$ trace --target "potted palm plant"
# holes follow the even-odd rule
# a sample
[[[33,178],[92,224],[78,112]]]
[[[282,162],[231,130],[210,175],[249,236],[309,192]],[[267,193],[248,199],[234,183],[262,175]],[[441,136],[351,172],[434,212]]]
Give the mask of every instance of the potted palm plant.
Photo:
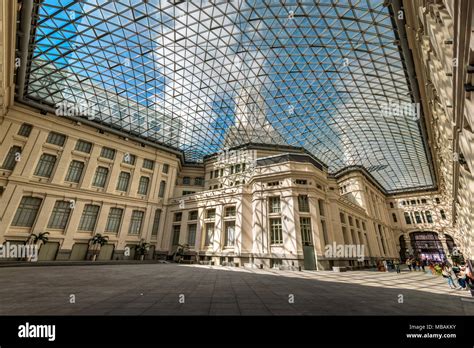
[[[96,234],[96,235],[89,240],[89,246],[91,247],[92,255],[92,261],[95,261],[99,252],[101,247],[106,244],[108,243],[108,238],[107,236],[103,236],[99,233]]]
[[[39,249],[41,245],[45,244],[47,243],[49,238],[48,239],[49,232],[42,232],[38,234],[33,233],[29,236],[25,243],[27,245],[37,245],[38,250]],[[31,261],[31,256],[29,256],[27,260],[27,261]]]
[[[146,243],[142,240],[139,244],[135,246],[135,251],[137,256],[138,255],[141,261],[143,261],[145,256],[148,252],[150,247],[150,243]]]

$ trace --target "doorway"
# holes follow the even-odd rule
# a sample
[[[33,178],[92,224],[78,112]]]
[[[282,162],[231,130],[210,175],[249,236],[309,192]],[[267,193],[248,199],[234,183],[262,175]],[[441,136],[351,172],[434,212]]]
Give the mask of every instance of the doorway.
[[[112,244],[106,244],[102,246],[101,247],[99,253],[97,257],[97,260],[105,261],[113,259],[112,258],[112,257],[114,249],[114,245]]]
[[[89,244],[85,243],[75,243],[72,248],[69,260],[74,261],[82,261],[86,259],[87,254],[89,246]]]
[[[38,255],[38,261],[52,261],[56,259],[56,255],[59,249],[59,243],[57,242],[48,242],[42,245],[41,246]]]
[[[434,232],[414,232],[410,233],[411,247],[412,247],[414,256],[420,259],[425,259],[429,261],[442,262],[446,261],[447,259],[446,255],[441,242],[439,239],[438,234]]]

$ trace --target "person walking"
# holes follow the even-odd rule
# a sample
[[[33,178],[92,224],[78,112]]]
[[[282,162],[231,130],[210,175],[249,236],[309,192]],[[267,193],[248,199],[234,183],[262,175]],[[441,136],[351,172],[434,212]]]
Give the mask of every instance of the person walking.
[[[414,271],[417,271],[417,262],[415,258],[413,258],[412,261],[412,267]]]
[[[411,264],[412,266],[411,260],[409,257],[406,261],[406,265],[408,266],[410,272],[411,270],[412,272],[412,268]]]
[[[446,279],[448,284],[451,289],[460,289],[460,287],[457,287],[454,283],[453,279],[452,278],[452,272],[450,267],[446,264],[445,263],[442,267],[442,277]]]
[[[425,270],[426,260],[421,260],[421,267],[423,272],[426,273]]]
[[[397,273],[401,273],[400,268],[400,263],[399,259],[395,259],[394,261],[394,265]]]
[[[436,272],[434,267],[434,263],[431,261],[430,260],[428,267],[430,270],[432,275],[436,275]]]

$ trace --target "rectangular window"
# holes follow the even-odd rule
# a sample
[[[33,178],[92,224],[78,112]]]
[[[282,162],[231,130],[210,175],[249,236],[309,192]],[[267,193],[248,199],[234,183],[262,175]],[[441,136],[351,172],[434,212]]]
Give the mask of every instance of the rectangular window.
[[[125,153],[123,157],[123,163],[127,164],[134,165],[136,160],[136,156],[132,154],[126,153]]]
[[[82,140],[78,140],[76,143],[75,150],[78,151],[86,153],[90,153],[92,148],[92,143]]]
[[[321,221],[321,225],[323,234],[324,241],[323,239],[324,244],[328,244],[329,242],[329,240],[327,230],[326,221],[322,219]]]
[[[65,181],[69,182],[78,183],[80,182],[84,168],[84,162],[73,160],[70,165],[66,176]]]
[[[422,222],[420,214],[417,210],[414,214],[415,214],[415,219],[416,223],[421,224]]]
[[[321,216],[325,216],[324,201],[322,199],[318,199],[318,204],[319,212]]]
[[[46,142],[51,144],[56,145],[61,147],[64,146],[65,140],[66,140],[66,136],[65,135],[54,132],[50,132],[48,135]]]
[[[183,177],[183,185],[190,185],[191,181],[191,178],[189,177]]]
[[[86,204],[84,208],[83,213],[81,217],[79,225],[78,230],[85,231],[90,231],[90,232],[94,231],[96,224],[100,208],[98,205]]]
[[[347,232],[347,228],[344,226],[342,226],[342,230],[343,242],[345,244],[349,244],[349,241]]]
[[[3,163],[2,168],[8,170],[13,171],[15,167],[17,162],[19,161],[21,153],[21,147],[19,146],[15,146],[11,147]]]
[[[42,202],[42,199],[34,197],[23,197],[17,210],[11,225],[19,227],[32,227],[35,221],[40,207]]]
[[[278,196],[274,196],[276,197],[269,197],[269,209],[270,213],[279,213],[281,212],[280,201],[280,197]]]
[[[351,226],[353,226],[353,220],[352,216],[349,216],[348,219],[350,227]]]
[[[210,179],[213,179],[213,172],[211,169],[210,174]]]
[[[205,226],[205,237],[204,246],[210,246],[213,240],[214,230],[214,223],[206,223]]]
[[[161,198],[165,197],[164,196],[165,191],[166,183],[165,181],[161,181],[160,184],[158,196]]]
[[[48,178],[51,177],[56,161],[56,156],[48,154],[43,154],[40,158],[40,159],[36,168],[34,175]]]
[[[224,245],[227,246],[234,246],[235,240],[235,221],[225,221],[224,227],[225,231],[225,240]]]
[[[219,177],[219,170],[216,169],[214,172],[214,177],[217,178]]]
[[[55,229],[65,229],[70,216],[71,208],[71,203],[66,201],[56,201],[55,205],[48,223],[48,228]]]
[[[196,191],[191,191],[183,190],[182,194],[183,196],[190,195],[196,193]]]
[[[282,244],[283,242],[282,227],[281,218],[274,218],[270,219],[270,236],[271,244]]]
[[[129,234],[140,234],[141,230],[144,213],[143,211],[134,210],[132,213],[129,231]]]
[[[155,169],[154,168],[154,166],[155,162],[149,159],[144,159],[143,164],[143,168],[151,170]]]
[[[120,172],[116,189],[118,191],[126,192],[128,189],[130,178],[130,173],[126,172]]]
[[[113,160],[115,157],[115,150],[107,147],[102,147],[100,156],[107,159]]]
[[[188,238],[187,243],[189,246],[193,246],[195,245],[196,237],[197,224],[189,224],[188,227]]]
[[[298,198],[298,202],[299,212],[310,212],[309,203],[309,199],[307,195],[299,195]]]
[[[294,181],[296,182],[294,183],[301,185],[307,185],[307,180],[299,179],[298,179]]]
[[[152,236],[156,236],[158,235],[159,227],[161,216],[162,210],[160,209],[156,209],[154,219],[152,230]]]
[[[176,222],[181,222],[182,220],[182,212],[178,212],[174,214],[174,218],[173,221]]]
[[[442,219],[445,220],[447,219],[447,217],[444,210],[440,210],[440,214]]]
[[[208,209],[206,212],[206,218],[209,219],[214,219],[216,215],[216,209]]]
[[[396,223],[397,221],[397,217],[395,213],[392,213],[393,222]]]
[[[278,186],[280,184],[279,181],[274,181],[276,182],[271,182],[267,183],[268,188],[269,187]]]
[[[148,191],[149,183],[150,179],[147,177],[143,176],[140,178],[138,190],[138,194],[145,195],[147,195]]]
[[[405,212],[404,215],[406,224],[411,224],[412,222],[411,223],[411,218],[408,212]]]
[[[169,170],[169,165],[167,164],[163,164],[162,172],[165,174],[167,174]]]
[[[194,180],[194,185],[197,186],[203,186],[204,184],[204,179],[201,177],[196,177]]]
[[[345,217],[344,213],[340,212],[340,221],[341,223],[345,223]]]
[[[188,215],[188,220],[192,220],[191,221],[199,219],[198,218],[198,211],[196,210],[194,211],[190,211]]]
[[[110,208],[109,214],[106,226],[105,231],[106,232],[118,233],[119,231],[123,213],[123,209],[117,208]]]
[[[234,206],[230,206],[225,208],[225,217],[232,217],[236,216],[236,207]]]
[[[312,245],[312,241],[311,222],[311,218],[305,217],[300,217],[300,227],[302,240],[302,244],[305,245]]]
[[[109,170],[107,169],[109,168],[99,166],[96,170],[92,186],[104,188],[107,180]]]
[[[29,137],[30,134],[32,129],[32,125],[24,123],[23,123],[20,128],[18,132],[18,135],[25,137]]]
[[[173,242],[172,240],[173,246],[175,246],[179,244],[180,236],[180,225],[173,225]]]
[[[240,164],[236,164],[235,167],[235,173],[240,173],[241,171],[241,165]]]

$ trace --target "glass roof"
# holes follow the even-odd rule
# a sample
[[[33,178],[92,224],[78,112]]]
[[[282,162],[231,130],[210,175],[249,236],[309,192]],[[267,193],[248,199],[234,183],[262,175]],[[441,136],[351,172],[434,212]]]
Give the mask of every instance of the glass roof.
[[[227,147],[248,142],[282,144],[304,147],[327,165],[332,173],[350,166],[363,166],[388,192],[434,185],[417,116],[413,112],[412,97],[390,12],[382,0],[339,1],[335,0],[295,1],[179,1],[137,0],[103,1],[44,0],[35,2],[31,44],[23,101],[36,101],[56,108],[65,101],[72,103],[91,120],[182,150],[187,161],[202,161],[203,156]]]

